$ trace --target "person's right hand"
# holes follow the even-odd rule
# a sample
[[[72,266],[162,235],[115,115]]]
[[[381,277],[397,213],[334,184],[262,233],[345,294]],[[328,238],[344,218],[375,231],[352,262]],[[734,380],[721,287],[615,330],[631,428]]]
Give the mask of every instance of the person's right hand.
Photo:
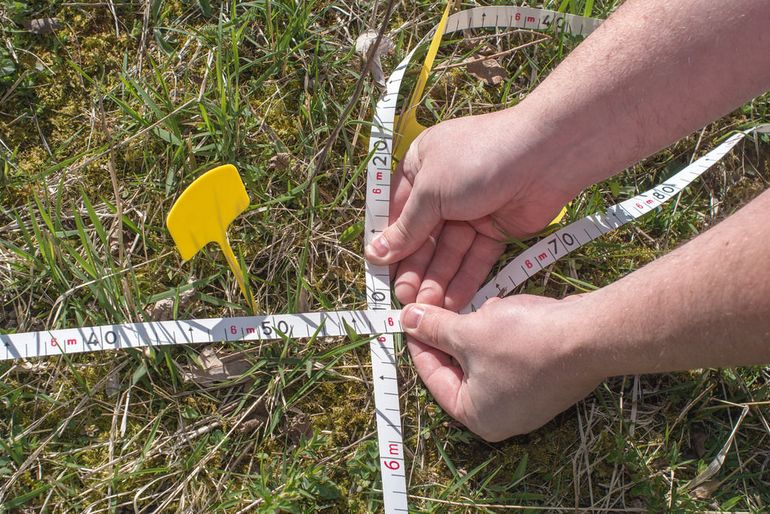
[[[411,145],[392,182],[390,226],[366,248],[366,257],[371,262],[382,265],[398,263],[395,281],[395,295],[404,304],[415,302],[430,304],[457,311],[468,303],[504,249],[506,239],[521,239],[536,233],[545,227],[576,192],[548,171],[557,149],[545,153],[538,142],[544,140],[537,127],[522,127],[514,108],[490,114],[466,117],[443,122],[423,132]]]
[[[487,441],[494,442],[535,430],[588,394],[608,375],[608,353],[601,354],[598,343],[600,333],[592,325],[592,304],[587,295],[577,295],[560,300],[530,295],[514,295],[504,299],[493,297],[483,304],[478,311],[462,315],[429,305],[411,304],[401,312],[401,323],[407,335],[407,345],[414,365],[422,381],[445,412]]]

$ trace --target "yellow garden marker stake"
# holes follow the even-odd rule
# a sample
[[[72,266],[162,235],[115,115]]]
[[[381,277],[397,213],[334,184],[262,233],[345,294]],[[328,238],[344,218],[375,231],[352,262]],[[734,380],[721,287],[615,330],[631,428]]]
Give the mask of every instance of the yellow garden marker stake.
[[[249,198],[244,185],[234,165],[222,165],[203,174],[188,187],[176,201],[167,217],[166,225],[183,259],[187,261],[209,243],[213,242],[219,245],[252,311],[256,313],[256,304],[252,295],[247,291],[245,278],[228,240],[227,231],[229,225],[249,206]]]

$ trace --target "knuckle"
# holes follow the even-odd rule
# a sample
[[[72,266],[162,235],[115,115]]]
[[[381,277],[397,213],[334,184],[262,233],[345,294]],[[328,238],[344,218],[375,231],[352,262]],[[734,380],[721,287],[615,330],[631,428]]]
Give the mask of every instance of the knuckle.
[[[428,167],[426,166],[422,173],[414,178],[412,191],[410,193],[411,200],[415,202],[414,206],[421,212],[430,211],[440,212],[436,208],[440,204],[442,192],[442,188],[446,187],[445,179],[439,169],[434,166]]]
[[[473,420],[468,420],[464,423],[469,430],[483,440],[490,443],[499,441],[499,435],[494,427],[490,426],[490,423],[475,419]]]
[[[408,304],[414,302],[418,294],[413,284],[407,280],[400,280],[398,278],[394,284],[394,289],[397,299],[403,304]]]
[[[458,328],[459,328],[456,322],[457,318],[457,314],[451,314],[447,319],[443,319],[441,323],[436,323],[436,330],[444,343],[449,348],[451,348],[457,358],[464,362],[464,355],[463,346]]]
[[[430,132],[430,127],[429,129],[420,133],[410,145],[403,160],[402,172],[407,179],[412,183],[414,183],[416,176],[420,171],[422,164],[424,149],[422,145],[426,135]]]
[[[433,305],[442,306],[437,304],[441,297],[442,293],[440,289],[433,285],[423,285],[419,290],[416,297],[417,297],[420,303],[425,303]]]
[[[401,165],[401,171],[408,181],[413,184],[420,167],[419,159],[415,156],[416,152],[414,144],[413,144],[408,151]]]
[[[438,321],[432,316],[426,316],[425,321],[428,321],[428,325],[427,329],[428,335],[432,341],[441,342],[445,342],[442,336],[441,323],[435,321]]]
[[[395,235],[397,242],[402,242],[411,240],[414,237],[408,223],[405,223],[402,218],[399,218],[392,226],[391,236]]]

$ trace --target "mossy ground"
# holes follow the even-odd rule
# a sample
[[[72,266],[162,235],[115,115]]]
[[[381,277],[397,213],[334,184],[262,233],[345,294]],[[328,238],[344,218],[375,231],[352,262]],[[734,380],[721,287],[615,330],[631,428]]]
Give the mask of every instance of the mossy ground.
[[[270,313],[365,306],[360,238],[367,122],[378,91],[368,83],[327,160],[308,186],[300,189],[353,90],[361,64],[352,52],[354,38],[383,14],[367,2],[200,2],[100,3],[0,0],[0,64],[11,58],[15,69],[0,77],[0,242],[1,328],[12,331],[146,319],[146,310],[163,297],[176,300],[176,317],[243,315],[238,289],[215,250],[182,265],[162,224],[175,196],[200,173],[222,162],[236,163],[248,187],[253,206],[234,224],[230,237],[248,269],[260,309]],[[381,509],[369,365],[365,342],[346,351],[342,339],[251,344],[213,345],[218,355],[240,354],[251,365],[244,382],[202,385],[183,380],[183,370],[196,364],[201,348],[164,348],[0,364],[0,499],[6,511],[210,511],[363,512]],[[707,494],[689,492],[686,485],[716,455],[735,424],[743,403],[767,401],[767,372],[762,368],[609,379],[588,398],[534,433],[497,444],[485,444],[452,421],[433,402],[402,355],[400,384],[412,508],[427,512],[496,510],[519,505],[562,510],[638,509],[680,511],[717,509],[766,510],[770,497],[766,473],[768,429],[765,404],[753,404],[717,477],[719,486]],[[526,291],[560,297],[607,284],[675,247],[739,208],[767,185],[770,143],[744,144],[671,205],[583,249],[523,286]],[[510,76],[500,87],[483,86],[460,67],[435,76],[420,116],[426,123],[516,104],[577,41],[553,41],[500,59]],[[767,95],[584,194],[568,208],[571,220],[653,185],[714,145],[729,130],[768,120]],[[398,4],[391,23],[399,59],[439,17],[441,3]],[[23,29],[24,20],[55,16],[63,25],[53,33],[38,35]],[[479,51],[478,45],[457,41],[442,50],[440,63]],[[593,14],[606,17],[616,2],[595,3]],[[514,35],[496,43],[505,48],[529,37]],[[269,164],[276,154],[289,154],[285,166]],[[585,2],[564,2],[572,12],[583,12]],[[195,291],[191,302],[179,300],[186,289]]]

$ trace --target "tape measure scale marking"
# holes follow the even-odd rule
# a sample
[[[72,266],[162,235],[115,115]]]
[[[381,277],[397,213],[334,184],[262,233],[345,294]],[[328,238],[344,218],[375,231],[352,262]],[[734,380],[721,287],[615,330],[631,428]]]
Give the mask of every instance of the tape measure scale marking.
[[[384,335],[377,338],[377,345],[372,344],[372,367],[375,378],[375,399],[385,512],[408,512],[405,478],[403,471],[403,453],[394,345],[392,336]],[[39,346],[48,336],[48,341],[55,340],[54,354],[92,351],[98,341],[101,350],[111,348],[112,335],[121,334],[137,334],[135,345],[127,335],[125,347],[150,346],[154,344],[186,344],[195,340],[204,342],[213,340],[213,332],[189,331],[180,328],[180,323],[231,322],[239,318],[217,318],[210,320],[187,320],[183,322],[158,322],[172,325],[155,324],[136,326],[136,324],[110,325],[89,328],[90,334],[87,339],[75,329],[74,334],[63,331],[44,331],[24,336],[32,342],[34,351],[25,346],[25,357],[49,355],[50,348],[43,349]],[[370,141],[374,151],[369,167],[367,188],[366,237],[368,238],[387,227],[390,178],[392,162],[394,116],[400,85],[407,66],[415,52],[416,46],[394,71],[388,82],[387,92],[378,103]],[[446,33],[472,28],[497,27],[543,28],[549,26],[551,20],[569,20],[563,25],[570,31],[583,34],[592,21],[575,26],[576,17],[549,11],[515,7],[483,7],[457,13],[449,18]],[[390,282],[387,268],[377,268],[366,263],[367,296],[369,308],[374,311],[383,311],[390,308]],[[370,185],[380,180],[378,187],[386,202],[372,202]],[[13,358],[13,343],[8,335],[0,347],[5,353],[2,358]],[[238,324],[230,324],[237,334],[223,330],[224,340],[231,340],[238,335]],[[253,324],[259,326],[268,320],[259,316]],[[57,334],[66,342],[64,346],[59,345]],[[377,205],[376,213],[369,207],[373,204]],[[144,333],[145,340],[138,335]]]
[[[365,228],[365,245],[387,227],[389,219],[390,175],[394,162],[403,157],[412,140],[425,128],[416,121],[416,106],[422,99],[423,90],[442,36],[449,33],[474,28],[523,28],[544,29],[555,23],[557,29],[584,36],[602,23],[597,20],[550,11],[521,7],[479,7],[448,16],[449,8],[448,4],[438,25],[415,46],[394,70],[386,84],[386,91],[376,105],[369,143],[370,160],[367,167],[367,182]],[[403,465],[403,440],[401,432],[397,381],[393,380],[391,389],[385,390],[381,381],[375,380],[375,403],[383,489],[384,509],[386,513],[408,511],[407,493]],[[367,301],[370,309],[389,308],[391,300],[389,267],[376,266],[366,262]],[[405,71],[415,52],[429,38],[431,45],[419,74],[417,84],[397,123],[395,117],[396,100]],[[382,362],[372,353],[372,372],[375,377],[391,372],[395,378],[397,370],[396,362]],[[395,355],[393,336],[387,334],[377,338],[383,348]],[[398,127],[398,134],[394,134],[393,126]]]
[[[0,334],[0,361],[23,358],[63,355],[130,348],[202,343],[246,341],[263,341],[287,338],[304,338],[346,336],[352,332],[361,335],[371,335],[400,332],[399,310],[388,309],[375,311],[335,311],[222,318],[212,318],[105,325],[11,334]]]

